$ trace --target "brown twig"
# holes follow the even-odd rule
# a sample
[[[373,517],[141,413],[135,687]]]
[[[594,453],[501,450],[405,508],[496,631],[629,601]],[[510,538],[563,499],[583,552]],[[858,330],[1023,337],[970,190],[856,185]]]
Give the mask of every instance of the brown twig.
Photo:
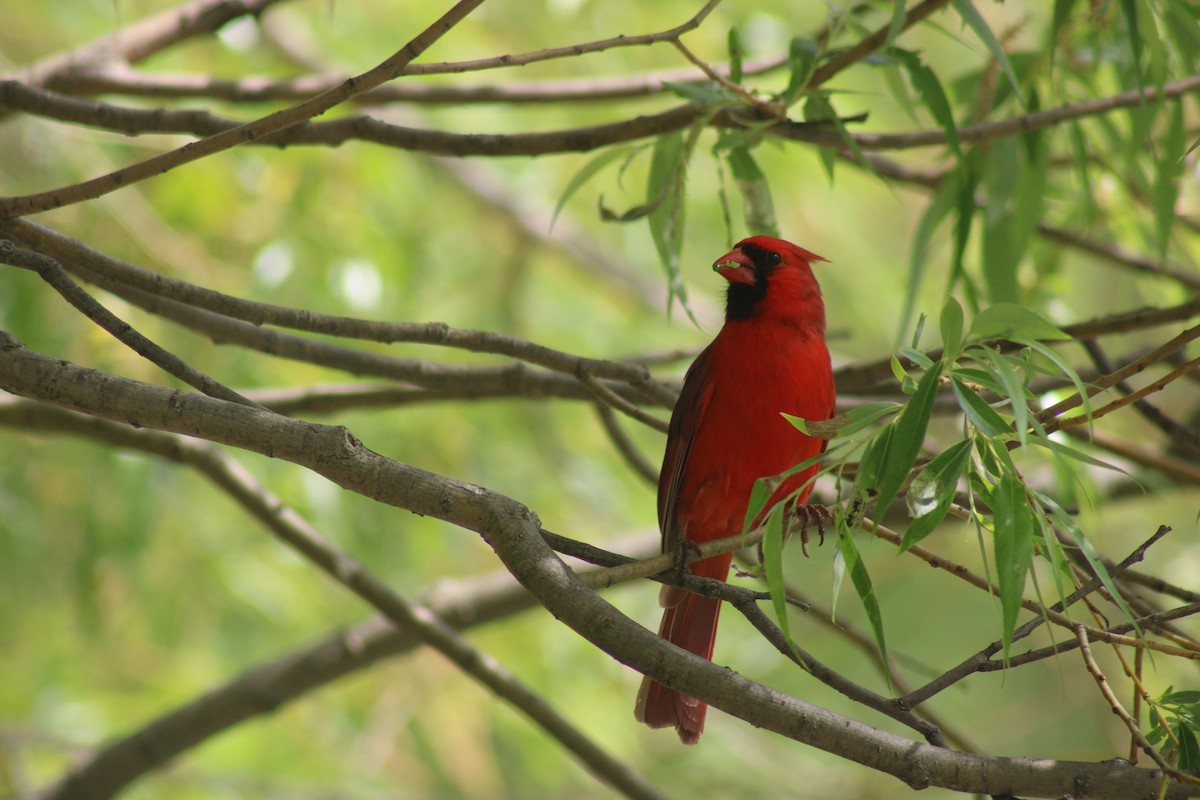
[[[1087,396],[1090,397],[1142,371],[1147,367],[1178,351],[1192,341],[1200,337],[1200,324],[1184,331],[1157,348],[1123,367],[1096,380],[1088,388]],[[1061,401],[1038,412],[1036,417],[1044,425],[1058,417],[1064,412],[1082,405],[1084,397],[1076,393]],[[1183,370],[1182,374],[1189,370]]]
[[[646,457],[636,445],[628,436],[613,413],[612,408],[609,403],[599,402],[594,406],[606,432],[618,451],[635,473],[643,478],[651,485],[657,485],[658,479],[658,470]]]
[[[1173,419],[1156,406],[1142,397],[1133,404],[1143,417],[1164,432],[1174,444],[1190,452],[1196,457],[1200,457],[1200,432]],[[1116,369],[1096,339],[1082,341],[1085,350],[1102,374],[1113,373]],[[1133,389],[1127,382],[1119,381],[1113,386],[1127,395],[1135,393]]]
[[[130,184],[156,176],[188,163],[243,144],[264,138],[324,113],[334,107],[397,76],[401,70],[481,4],[484,0],[461,0],[397,52],[374,68],[343,83],[339,87],[290,107],[123,168],[97,178],[35,194],[0,198],[0,219],[29,215],[97,198]]]
[[[1091,654],[1086,626],[1080,624],[1075,627],[1076,637],[1083,660],[1088,671],[1094,678],[1102,695],[1108,703],[1113,712],[1121,719],[1140,748],[1166,773],[1177,779],[1183,779],[1149,743],[1145,738],[1135,720],[1131,718],[1109,686],[1106,678]]]
[[[1059,417],[1051,420],[1045,424],[1046,433],[1051,433],[1057,430],[1080,426],[1127,406],[1148,395],[1160,391],[1171,383],[1200,366],[1200,356],[1181,365],[1167,374],[1134,392],[1093,410],[1090,415],[1080,415],[1068,418]]]
[[[107,309],[76,284],[57,261],[41,254],[21,249],[8,240],[0,240],[0,262],[35,272],[77,310],[119,341],[169,374],[211,396],[266,411],[264,407],[250,400],[196,369],[152,341]]]
[[[258,16],[281,0],[192,0],[104,35],[66,52],[50,57],[17,71],[13,77],[33,85],[54,87],[59,80],[69,81],[73,74],[92,66],[117,59],[130,64],[136,64],[159,52],[189,39],[215,32],[231,20],[244,16]]]
[[[129,287],[188,306],[256,326],[275,325],[315,333],[387,343],[406,342],[452,347],[477,352],[508,356],[556,371],[574,375],[583,370],[593,378],[625,381],[667,407],[674,404],[675,392],[658,385],[645,367],[576,356],[507,335],[453,328],[442,323],[391,323],[331,315],[238,298],[148,271],[98,252],[40,225],[24,220],[14,220],[0,223],[0,231],[5,231],[39,251],[95,275],[84,275],[121,295],[123,287]]]

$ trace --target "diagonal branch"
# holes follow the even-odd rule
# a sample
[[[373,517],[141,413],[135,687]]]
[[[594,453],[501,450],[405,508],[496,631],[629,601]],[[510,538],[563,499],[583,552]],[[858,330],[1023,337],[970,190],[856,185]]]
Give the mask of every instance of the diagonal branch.
[[[81,268],[98,276],[100,285],[123,295],[121,287],[130,287],[173,301],[247,323],[252,326],[277,325],[307,332],[386,343],[404,342],[436,345],[511,357],[556,371],[574,375],[585,373],[595,378],[624,381],[664,406],[673,406],[675,393],[655,381],[646,367],[577,356],[506,335],[474,330],[456,329],[442,323],[390,323],[324,314],[238,298],[142,269],[106,255],[44,227],[25,220],[0,221],[0,228],[37,250],[58,259],[73,269]]]
[[[30,195],[0,198],[0,219],[37,213],[97,198],[130,184],[156,176],[188,163],[240,145],[266,137],[324,113],[334,107],[397,76],[401,70],[481,4],[485,0],[460,0],[453,7],[393,55],[369,71],[348,80],[336,88],[303,102],[252,121],[94,179]]]
[[[439,652],[458,668],[531,719],[570,752],[598,778],[610,784],[630,798],[661,800],[662,796],[640,776],[595,744],[540,696],[486,654],[478,650],[429,608],[405,599],[349,555],[336,547],[299,515],[259,484],[240,463],[208,444],[160,435],[173,441],[173,457],[198,469],[265,526],[272,534],[354,594],[382,612],[393,624]],[[82,775],[76,771],[60,782],[47,798],[85,798],[91,800],[110,797],[127,779],[128,770]],[[146,767],[160,766],[166,758],[149,758]],[[112,780],[119,775],[124,781]]]
[[[977,756],[927,745],[859,723],[776,691],[677,648],[630,620],[588,588],[545,544],[534,512],[508,497],[384,458],[362,446],[346,429],[316,425],[193,394],[176,392],[83,368],[29,351],[9,335],[0,333],[0,389],[98,416],[221,442],[295,463],[365,497],[439,519],[483,535],[505,565],[552,614],[617,660],[746,721],[895,776],[917,789],[933,785],[969,792],[1061,797],[1086,784],[1098,800],[1151,796],[1160,786],[1160,773],[1117,763],[1091,763]],[[1163,795],[1169,799],[1187,796],[1187,790],[1172,784]]]
[[[49,57],[10,76],[33,85],[55,86],[60,81],[70,81],[75,72],[114,59],[136,64],[159,52],[189,39],[215,32],[231,20],[247,15],[258,16],[281,0],[194,0],[131,24],[61,54]]]
[[[211,396],[265,410],[264,408],[194,368],[153,342],[110,311],[79,287],[55,260],[46,256],[17,248],[9,240],[0,240],[0,263],[35,272],[74,307],[99,326],[136,352],[169,374]]]

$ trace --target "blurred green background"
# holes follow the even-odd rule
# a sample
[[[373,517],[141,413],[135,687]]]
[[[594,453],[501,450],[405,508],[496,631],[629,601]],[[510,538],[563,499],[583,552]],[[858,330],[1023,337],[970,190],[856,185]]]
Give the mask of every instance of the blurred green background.
[[[614,359],[702,347],[720,326],[721,284],[708,267],[729,245],[708,133],[689,172],[684,275],[702,331],[666,304],[665,282],[645,224],[603,224],[596,204],[620,210],[645,202],[645,155],[619,177],[610,169],[575,195],[552,232],[549,212],[588,154],[453,162],[354,141],[338,147],[238,148],[82,205],[38,216],[35,220],[121,259],[237,296],[374,319],[431,322],[507,333],[583,356]],[[82,754],[258,664],[370,615],[368,609],[286,550],[204,479],[186,469],[69,437],[0,431],[0,798],[51,781]],[[213,739],[130,789],[128,797],[552,798],[612,796],[529,723],[428,651],[382,663]],[[378,453],[508,494],[534,509],[548,528],[589,542],[657,542],[653,487],[630,472],[586,403],[544,400],[435,403],[331,416]],[[910,791],[894,780],[713,713],[698,749],[633,723],[636,676],[537,610],[472,632],[471,638],[671,797],[906,797]],[[913,235],[928,195],[840,163],[831,182],[814,147],[768,143],[755,152],[771,182],[782,235],[832,260],[820,268],[836,365],[885,356],[898,341]],[[140,69],[227,77],[295,75],[295,53],[332,74],[360,73],[389,55],[444,10],[444,2],[301,1],[273,7],[264,30],[246,21],[154,56]],[[1074,657],[970,679],[929,704],[986,753],[1090,760],[1127,755],[1125,736]],[[416,598],[446,577],[467,578],[501,568],[478,536],[364,500],[285,463],[234,453],[259,480],[398,591]],[[918,685],[999,637],[998,610],[988,599],[879,542],[862,542],[894,648]],[[483,5],[420,61],[471,59],[673,27],[696,11],[694,2],[495,1]],[[1103,551],[1119,559],[1163,523],[1176,532],[1149,554],[1145,569],[1186,586],[1200,570],[1195,520],[1200,494],[1127,464],[1147,489],[1115,498],[1083,476],[1080,524]],[[127,137],[23,116],[0,122],[0,186],[8,196],[93,177],[188,140],[172,136]],[[1060,323],[1187,299],[1188,290],[1036,241],[1019,272],[1025,301]],[[0,271],[0,324],[35,350],[142,380],[164,382],[161,373],[80,317],[31,273]],[[175,4],[148,0],[8,1],[0,31],[0,69],[8,72]],[[99,293],[110,308],[191,364],[239,390],[351,382],[353,376],[222,346]],[[548,130],[628,118],[679,102],[663,95],[612,103],[450,107],[389,106],[373,114],[404,124],[464,132]],[[725,2],[686,43],[704,59],[723,61],[728,28],[737,26],[752,57],[776,55],[826,22],[824,3]],[[855,707],[779,657],[741,618],[726,610],[715,661],[815,703],[904,734],[893,722]],[[619,76],[688,66],[663,44],[484,73],[426,79],[428,83],[479,84]],[[924,55],[964,114],[990,57],[950,11],[899,40]],[[1047,78],[1046,106],[1120,90],[1130,81],[1119,17],[1080,10],[1079,35],[1112,63],[1087,76]],[[880,70],[859,65],[834,79],[838,112],[871,115],[855,132],[914,129]],[[1128,191],[1105,176],[1094,185],[1091,231],[1134,251],[1153,252],[1148,212],[1124,214]],[[815,656],[880,692],[889,690],[862,650],[799,615],[791,629]],[[978,3],[1014,53],[1043,47],[1052,3]],[[830,599],[832,547],[789,555],[789,577],[824,603]],[[915,308],[935,315],[942,304],[950,254],[944,229],[932,249]],[[1083,225],[1079,187],[1067,168],[1053,182],[1045,215],[1068,227]],[[656,588],[641,582],[606,595],[647,626],[657,622]],[[947,526],[929,542],[948,557],[980,569],[974,532]],[[1107,432],[1164,448],[1160,433],[1128,412],[1105,420]],[[378,351],[449,362],[500,362],[451,350],[397,345]],[[191,99],[178,104],[247,119],[276,107]],[[1150,690],[1194,685],[1195,672],[1162,658]],[[946,167],[946,153],[939,148],[902,154],[912,168]],[[1170,256],[1195,272],[1196,236],[1173,238]],[[651,462],[659,462],[662,436],[625,424]],[[1197,213],[1192,154],[1179,201],[1181,213]],[[865,630],[857,600],[844,592],[838,621]],[[891,3],[876,3],[860,18],[868,30],[887,23]],[[1110,352],[1123,353],[1162,339],[1154,335],[1119,339]],[[1162,398],[1176,412],[1193,404],[1185,388]],[[663,377],[683,374],[687,358],[654,368]],[[513,225],[514,209],[536,221],[532,232]],[[1070,152],[1066,130],[1055,130],[1056,151]],[[777,90],[787,77],[776,72],[758,85]],[[480,184],[496,187],[499,204],[480,198]],[[735,201],[733,241],[744,236]],[[919,108],[920,128],[936,127]],[[966,268],[979,270],[973,245]]]

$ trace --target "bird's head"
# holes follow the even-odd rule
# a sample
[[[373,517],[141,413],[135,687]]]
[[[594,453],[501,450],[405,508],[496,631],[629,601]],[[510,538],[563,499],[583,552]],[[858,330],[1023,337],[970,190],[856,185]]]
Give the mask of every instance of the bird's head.
[[[811,262],[822,262],[826,259],[789,242],[768,236],[754,236],[741,241],[729,252],[714,263],[713,268],[728,281],[726,320],[738,320],[776,318],[803,322],[824,328],[824,311],[819,287],[810,267]]]

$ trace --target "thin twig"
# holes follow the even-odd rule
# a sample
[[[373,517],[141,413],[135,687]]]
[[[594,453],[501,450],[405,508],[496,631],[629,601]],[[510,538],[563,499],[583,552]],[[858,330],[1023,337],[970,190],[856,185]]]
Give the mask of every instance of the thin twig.
[[[1142,371],[1149,366],[1180,350],[1190,342],[1200,337],[1200,324],[1184,331],[1162,345],[1125,366],[1094,381],[1088,388],[1087,396],[1090,397]],[[1036,416],[1044,426],[1064,412],[1082,405],[1084,397],[1077,393],[1061,401],[1038,412]]]
[[[1149,421],[1170,437],[1173,443],[1189,451],[1195,456],[1200,457],[1200,432],[1173,419],[1143,397],[1135,402],[1135,408]],[[1085,350],[1098,369],[1105,374],[1114,372],[1116,368],[1112,363],[1098,341],[1091,339],[1082,341]],[[1114,384],[1115,388],[1128,395],[1135,391],[1127,382],[1121,381]]]
[[[245,143],[261,139],[322,114],[336,106],[397,76],[401,70],[481,4],[484,0],[460,0],[444,14],[410,41],[406,46],[372,69],[343,83],[339,87],[290,107],[142,161],[97,178],[29,195],[0,198],[0,220],[37,213],[97,198],[134,183],[159,175],[183,165]]]
[[[267,409],[192,367],[146,337],[106,308],[76,284],[57,261],[41,254],[19,248],[7,240],[0,240],[0,262],[35,272],[77,310],[122,343],[166,372],[210,396],[266,411]]]
[[[1068,418],[1058,417],[1045,423],[1046,434],[1059,430],[1084,425],[1133,403],[1153,393],[1160,391],[1171,383],[1200,366],[1200,356],[1181,365],[1167,374],[1136,391],[1113,401],[1099,408],[1093,409],[1090,415],[1083,414]],[[1200,326],[1196,330],[1200,331]]]
[[[1151,746],[1142,733],[1136,721],[1130,716],[1111,689],[1105,676],[1091,654],[1086,626],[1079,624],[1074,628],[1081,655],[1088,671],[1094,678],[1102,695],[1108,703],[1113,712],[1121,719],[1140,748],[1144,752],[1166,773],[1178,779],[1185,777],[1176,772],[1162,756]]]
[[[707,112],[702,106],[690,103],[624,120],[569,129],[513,134],[454,133],[395,125],[367,115],[355,115],[327,122],[313,122],[290,109],[250,122],[204,112],[148,110],[83,101],[16,83],[1,87],[8,106],[56,118],[136,133],[188,133],[206,138],[99,178],[32,195],[0,199],[0,218],[35,213],[98,196],[204,156],[236,145],[337,145],[356,140],[439,155],[509,157],[588,151],[685,129]],[[958,129],[963,142],[981,142],[1055,125],[1068,120],[1138,105],[1141,95],[1126,93],[1117,96]],[[762,133],[792,141],[839,149],[844,146],[843,134],[826,122],[799,122],[787,120],[763,126]],[[938,130],[894,134],[851,134],[861,150],[873,151],[945,145],[945,132]],[[711,116],[712,126],[742,130],[747,125],[746,110],[724,109]],[[1173,99],[1200,90],[1200,75],[1164,86],[1164,92]],[[290,122],[278,122],[274,117],[286,114]],[[1147,97],[1156,91],[1147,87]]]
[[[738,602],[732,604],[777,651],[810,673],[813,677],[851,700],[899,722],[919,732],[929,743],[939,747],[948,746],[938,726],[918,716],[889,698],[874,692],[850,680],[837,671],[823,664],[811,654],[786,638],[778,626],[754,603]]]
[[[658,471],[655,467],[628,436],[613,413],[611,406],[607,403],[599,402],[594,406],[604,428],[617,450],[636,474],[642,477],[652,485],[657,485],[658,479]]]
[[[443,323],[394,323],[339,316],[242,299],[152,272],[103,254],[47,228],[25,220],[0,221],[0,231],[5,231],[41,252],[94,274],[85,276],[118,293],[120,286],[126,286],[255,326],[274,325],[314,333],[386,343],[408,342],[441,346],[510,357],[560,372],[576,375],[582,369],[592,377],[625,381],[671,408],[677,393],[657,384],[645,366],[580,357],[511,336],[483,331],[454,328]]]
[[[11,77],[35,85],[55,86],[59,80],[69,81],[73,73],[95,65],[118,60],[128,64],[136,64],[168,48],[198,36],[214,33],[230,21],[243,16],[258,16],[281,0],[192,0],[99,37],[66,52],[54,55],[16,72]]]
[[[585,367],[581,367],[575,372],[580,382],[594,394],[599,401],[656,430],[666,434],[669,426],[668,422],[643,410],[636,405],[622,397],[598,379]]]

